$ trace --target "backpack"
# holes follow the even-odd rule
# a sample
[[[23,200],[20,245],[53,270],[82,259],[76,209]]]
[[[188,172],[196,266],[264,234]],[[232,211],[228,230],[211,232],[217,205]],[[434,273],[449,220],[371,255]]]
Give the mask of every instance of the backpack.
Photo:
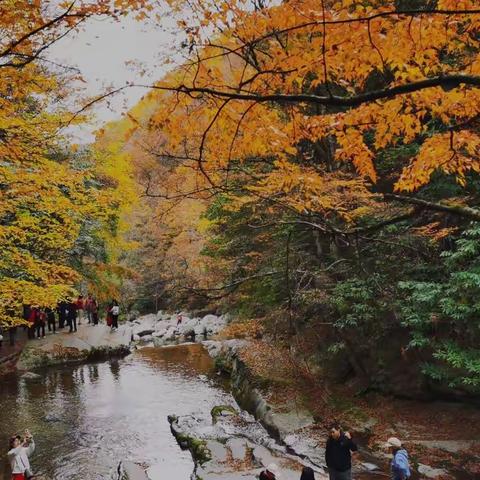
[[[118,305],[114,305],[112,308],[112,315],[119,315],[120,311],[120,309]]]

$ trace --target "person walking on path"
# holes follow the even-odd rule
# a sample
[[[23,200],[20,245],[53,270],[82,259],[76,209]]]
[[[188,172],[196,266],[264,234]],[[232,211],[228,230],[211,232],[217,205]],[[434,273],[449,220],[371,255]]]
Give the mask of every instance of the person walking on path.
[[[120,313],[120,309],[117,301],[116,300],[112,300],[110,310],[112,326],[111,325],[112,330],[117,330],[118,328],[118,318]]]
[[[77,332],[77,306],[76,302],[72,301],[68,304],[67,311],[67,320],[69,327],[69,333],[76,332]]]
[[[90,292],[84,302],[84,308],[87,318],[87,323],[90,324],[94,324],[93,320],[92,309],[94,300]]]
[[[98,313],[98,306],[97,302],[95,298],[92,298],[90,307],[92,320],[93,325],[98,325],[99,320]]]
[[[106,322],[107,326],[112,327],[112,323],[113,319],[112,318],[112,314],[113,302],[112,302],[108,304],[107,309]]]
[[[391,463],[391,480],[406,480],[410,478],[411,474],[408,455],[407,451],[402,447],[402,443],[397,437],[392,437],[387,440],[387,446],[392,454],[393,455]]]
[[[334,424],[331,428],[329,437],[327,441],[325,452],[325,458],[330,480],[351,480],[351,453],[358,450],[357,446],[352,440],[349,432],[343,432],[338,424]]]
[[[27,480],[32,477],[29,458],[33,453],[35,449],[35,445],[33,437],[27,429],[23,438],[19,435],[13,436],[10,440],[10,449],[7,455],[10,463],[12,475],[12,480]]]
[[[76,307],[77,313],[78,323],[80,326],[85,317],[84,316],[84,311],[85,303],[84,299],[82,295],[79,295],[76,302]]]
[[[66,301],[62,301],[58,303],[57,308],[58,315],[59,319],[59,323],[58,327],[59,329],[63,329],[67,320],[67,311],[68,307]]]
[[[315,478],[313,469],[307,466],[303,468],[301,475],[300,480],[315,480]]]
[[[45,333],[46,315],[44,311],[38,308],[35,308],[36,312],[37,312],[35,320],[35,325],[37,337],[39,339],[40,337],[44,338],[45,337]]]
[[[50,332],[53,331],[53,333],[56,333],[56,321],[55,314],[52,308],[48,307],[45,310],[45,311],[47,318],[48,331]]]

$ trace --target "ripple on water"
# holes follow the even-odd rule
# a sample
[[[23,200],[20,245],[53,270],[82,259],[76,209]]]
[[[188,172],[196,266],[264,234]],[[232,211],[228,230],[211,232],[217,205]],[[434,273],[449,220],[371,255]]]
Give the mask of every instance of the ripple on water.
[[[31,382],[17,378],[11,378],[2,383],[0,394],[0,437],[6,440],[11,433],[29,427],[36,436],[37,450],[33,462],[35,470],[55,480],[97,480],[110,479],[120,460],[129,460],[149,465],[152,479],[162,478],[189,479],[193,466],[189,452],[181,450],[171,434],[166,415],[173,414],[184,415],[199,411],[209,411],[214,405],[226,402],[229,396],[214,379],[212,360],[199,344],[164,348],[145,348],[122,360],[71,367],[55,367],[42,372],[43,381]],[[4,479],[8,477],[4,467]]]

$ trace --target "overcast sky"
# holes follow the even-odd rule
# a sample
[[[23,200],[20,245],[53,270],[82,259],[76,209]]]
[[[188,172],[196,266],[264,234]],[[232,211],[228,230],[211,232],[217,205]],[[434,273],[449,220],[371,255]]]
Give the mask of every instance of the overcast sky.
[[[161,23],[150,21],[137,22],[133,16],[124,17],[118,21],[111,19],[90,19],[79,33],[74,33],[53,45],[49,52],[49,58],[64,65],[79,67],[85,81],[86,92],[90,95],[102,94],[110,87],[120,87],[127,82],[148,83],[160,79],[171,65],[164,65],[164,59],[175,52],[175,46],[181,42],[182,38],[173,19],[164,14]],[[92,131],[104,122],[119,118],[125,110],[133,106],[146,92],[145,90],[130,88],[110,99],[110,108],[105,101],[98,105],[92,110],[98,119],[96,125],[74,130],[74,134],[78,142],[88,142],[92,140]],[[146,71],[145,77],[140,76],[144,66]],[[172,58],[173,62],[179,59]]]

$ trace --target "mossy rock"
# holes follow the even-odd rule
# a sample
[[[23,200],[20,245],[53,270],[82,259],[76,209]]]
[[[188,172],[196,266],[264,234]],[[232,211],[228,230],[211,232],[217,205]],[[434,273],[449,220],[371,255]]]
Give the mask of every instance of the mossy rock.
[[[226,374],[230,375],[232,372],[232,368],[231,364],[228,360],[221,356],[217,356],[214,361],[215,369],[220,372]]]
[[[193,459],[200,464],[202,464],[210,460],[211,460],[212,456],[210,451],[207,446],[206,441],[190,436],[184,433],[178,433],[175,435],[177,441],[181,447],[181,448],[190,450],[192,454]]]
[[[222,415],[225,412],[235,415],[238,413],[234,407],[227,405],[217,405],[219,406],[214,406],[211,411],[212,422],[214,425],[217,421],[218,417]]]

